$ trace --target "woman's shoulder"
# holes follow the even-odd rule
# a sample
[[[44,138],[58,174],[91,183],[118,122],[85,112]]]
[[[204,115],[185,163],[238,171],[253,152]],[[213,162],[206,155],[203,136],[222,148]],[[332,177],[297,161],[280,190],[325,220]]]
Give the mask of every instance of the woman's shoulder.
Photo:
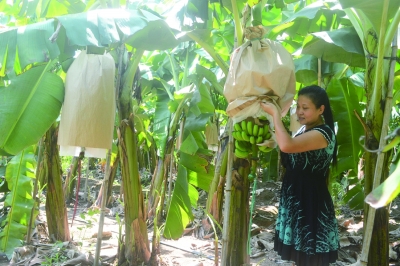
[[[311,130],[315,130],[321,133],[328,142],[332,142],[330,141],[335,140],[335,134],[333,130],[326,124],[322,124],[310,129]]]

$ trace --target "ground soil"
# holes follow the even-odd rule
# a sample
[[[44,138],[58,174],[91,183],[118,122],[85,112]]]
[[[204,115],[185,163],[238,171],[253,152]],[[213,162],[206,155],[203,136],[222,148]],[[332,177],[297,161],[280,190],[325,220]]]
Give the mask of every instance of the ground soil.
[[[93,259],[97,241],[99,212],[92,208],[92,204],[100,188],[101,178],[91,178],[88,183],[91,192],[89,201],[83,199],[84,194],[80,193],[79,203],[73,220],[74,207],[73,203],[67,205],[70,230],[72,240],[68,247],[60,249],[49,243],[49,238],[46,232],[46,221],[44,208],[42,206],[37,222],[38,226],[35,234],[36,240],[35,249],[37,254],[40,248],[45,247],[48,252],[53,252],[50,256],[55,257],[54,252],[67,252],[70,248],[75,250],[75,254],[85,254],[87,259]],[[273,239],[274,225],[277,213],[280,187],[280,182],[258,182],[259,189],[255,192],[256,202],[253,214],[253,235],[251,239],[250,265],[287,266],[294,266],[291,262],[281,260],[279,256],[273,251]],[[193,210],[197,220],[188,226],[184,236],[177,240],[169,240],[162,238],[160,248],[159,265],[210,266],[216,265],[215,236],[208,223],[202,216],[201,210]],[[363,216],[361,211],[352,211],[345,206],[341,206],[337,211],[337,216],[340,230],[341,244],[338,261],[330,266],[337,266],[350,265],[356,262],[357,258],[361,251],[363,223]],[[121,226],[118,222],[117,216],[123,218],[123,208],[116,200],[112,207],[108,209],[105,218],[103,231],[107,238],[102,240],[100,256],[104,261],[103,265],[116,265],[116,257],[118,249],[118,238]],[[400,231],[400,212],[398,208],[400,200],[396,199],[392,204],[390,210],[390,245],[392,261],[390,265],[399,265]],[[70,265],[61,262],[69,259],[65,256],[57,262],[54,258],[50,264],[40,263],[44,265]],[[218,259],[221,253],[221,235],[218,231]],[[113,197],[118,198],[120,188],[116,184]],[[17,265],[41,265],[26,262],[22,263],[22,257]],[[201,192],[200,202],[205,202],[206,194]],[[153,228],[149,226],[148,230],[150,241]],[[85,186],[84,180],[81,185],[81,192]],[[8,265],[4,260],[2,265]]]

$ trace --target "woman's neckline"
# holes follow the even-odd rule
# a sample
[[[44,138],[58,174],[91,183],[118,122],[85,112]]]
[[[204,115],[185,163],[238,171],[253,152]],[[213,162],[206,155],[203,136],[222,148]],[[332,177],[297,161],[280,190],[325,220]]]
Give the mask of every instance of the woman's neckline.
[[[321,124],[319,124],[312,127],[308,129],[307,130],[306,125],[304,125],[304,129],[303,132],[305,132],[313,129],[317,127],[319,127],[327,124],[323,123]]]

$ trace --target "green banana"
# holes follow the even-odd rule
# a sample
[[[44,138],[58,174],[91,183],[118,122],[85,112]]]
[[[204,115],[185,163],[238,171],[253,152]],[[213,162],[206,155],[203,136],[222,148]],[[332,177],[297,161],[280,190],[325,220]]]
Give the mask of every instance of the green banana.
[[[259,151],[266,153],[271,151],[274,149],[266,146],[259,146]]]
[[[249,139],[250,137],[250,142],[251,144],[255,144],[256,141],[254,136],[250,136]]]
[[[259,128],[260,127],[256,124],[254,124],[252,134],[253,132],[253,136],[258,136]]]
[[[271,134],[272,133],[268,132],[264,135],[264,139],[269,140],[271,138]]]
[[[246,132],[244,130],[243,132],[242,130],[241,135],[244,141],[250,141],[250,139]]]
[[[234,130],[237,131],[241,131],[242,130],[240,124],[239,123],[235,123],[234,126]]]
[[[242,131],[247,131],[247,125],[245,120],[242,120],[241,123],[241,127]]]
[[[246,151],[241,150],[237,149],[236,148],[234,153],[236,157],[241,158],[243,159],[248,157],[249,155],[250,154]]]
[[[234,132],[232,132],[233,137],[237,140],[242,141],[243,141],[243,139],[241,133],[242,132],[236,131]]]
[[[258,136],[263,136],[264,130],[264,128],[263,127],[259,127],[258,134]]]
[[[262,143],[263,141],[263,136],[258,136],[256,140],[256,144]]]
[[[243,141],[235,141],[235,147],[241,150],[245,151],[249,150],[248,143]]]
[[[268,131],[269,133],[269,126],[268,124],[264,125],[263,130],[264,137],[267,133]]]
[[[253,134],[253,122],[251,121],[247,121],[247,132],[249,136],[252,136]]]

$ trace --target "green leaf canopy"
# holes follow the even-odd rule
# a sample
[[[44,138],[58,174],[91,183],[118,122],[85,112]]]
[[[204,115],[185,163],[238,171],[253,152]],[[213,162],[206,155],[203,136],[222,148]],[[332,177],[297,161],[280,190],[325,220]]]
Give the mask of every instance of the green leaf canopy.
[[[6,87],[0,87],[0,154],[16,154],[26,147],[36,143],[44,134],[59,115],[64,98],[64,84],[61,78],[55,74],[47,72],[47,67],[42,66],[33,68],[22,74],[12,79],[10,85]]]
[[[305,39],[302,54],[310,54],[329,62],[345,63],[351,66],[361,67],[365,67],[365,59],[363,47],[359,37],[353,27],[349,27],[347,28],[343,28],[331,31],[317,32],[310,35]]]
[[[52,43],[49,39],[54,32],[54,20],[52,19],[46,21],[7,30],[0,33],[0,77],[13,72],[14,67],[17,68],[15,72],[21,72],[17,70],[25,69],[27,65],[39,62],[46,62],[57,57],[59,54],[59,49],[56,43]],[[19,64],[15,64],[15,62],[19,62]]]
[[[339,0],[340,3],[343,9],[352,8],[362,10],[365,15],[372,24],[376,32],[379,33],[382,19],[382,13],[384,2],[383,0]],[[396,12],[398,12],[400,4],[400,0],[390,0],[389,3],[388,14],[386,18],[388,21],[392,19]]]
[[[64,53],[71,47],[77,46],[84,47],[88,46],[101,47],[107,47],[113,44],[122,42],[139,49],[148,50],[163,50],[175,47],[179,43],[171,29],[163,19],[151,13],[144,10],[103,9],[61,16],[56,19],[50,19],[46,21],[0,31],[0,76],[20,74],[29,64],[47,62],[59,56],[64,60],[66,59]],[[60,29],[55,32],[57,19],[60,25]],[[56,37],[64,40],[60,42],[52,42]],[[66,42],[68,47],[63,47]]]
[[[83,13],[74,14],[57,17],[57,18],[65,29],[70,45],[87,46],[93,46],[104,47],[114,43],[123,42],[139,49],[150,50],[163,50],[175,47],[178,43],[173,33],[164,20],[145,10],[104,9],[90,11]]]

